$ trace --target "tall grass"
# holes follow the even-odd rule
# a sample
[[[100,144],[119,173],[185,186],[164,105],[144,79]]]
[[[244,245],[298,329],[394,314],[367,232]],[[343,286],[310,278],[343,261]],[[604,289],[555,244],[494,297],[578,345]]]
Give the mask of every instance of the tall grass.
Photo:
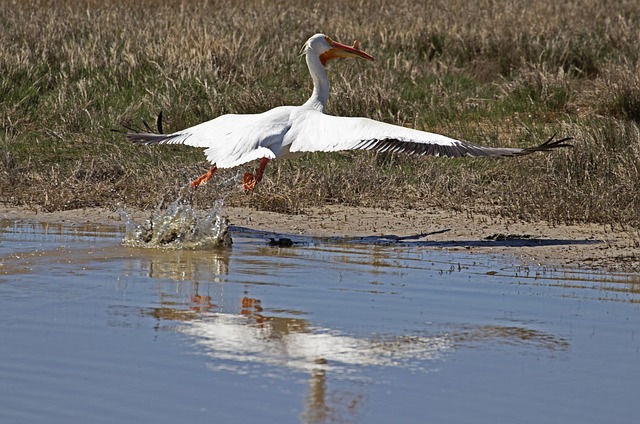
[[[249,196],[239,192],[235,169],[222,173],[213,184],[190,195],[203,206],[224,195],[230,204],[296,213],[309,206],[328,203],[415,208],[436,205],[452,209],[490,212],[520,219],[545,219],[555,222],[601,222],[640,226],[640,136],[639,9],[634,1],[599,2],[595,0],[555,1],[407,1],[338,2],[237,0],[195,1],[8,0],[0,2],[0,137],[0,201],[53,210],[123,203],[145,209],[175,198],[189,180],[208,169],[200,150],[177,146],[135,146],[109,130],[129,121],[135,125],[163,110],[166,131],[177,130],[223,114],[259,112],[282,104],[302,104],[310,94],[311,84],[304,61],[297,55],[304,41],[315,32],[324,32],[345,43],[357,38],[365,50],[375,56],[376,62],[346,61],[331,63],[329,72],[333,87],[329,107],[331,114],[369,117],[490,145],[521,146],[539,143],[554,133],[575,137],[575,149],[504,160],[448,160],[355,152],[308,155],[294,162],[270,163],[263,185]]]

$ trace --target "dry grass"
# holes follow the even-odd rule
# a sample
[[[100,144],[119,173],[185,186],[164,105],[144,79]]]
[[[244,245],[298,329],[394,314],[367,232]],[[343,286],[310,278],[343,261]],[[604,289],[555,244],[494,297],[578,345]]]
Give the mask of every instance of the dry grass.
[[[309,35],[321,31],[347,43],[357,37],[364,49],[376,57],[376,62],[345,61],[331,65],[332,95],[329,106],[331,114],[368,117],[442,133],[482,144],[517,146],[539,143],[554,133],[575,138],[575,150],[508,160],[449,160],[364,153],[312,154],[297,161],[270,164],[263,186],[248,196],[240,192],[235,170],[222,173],[215,184],[193,194],[195,202],[204,206],[223,196],[229,204],[250,204],[258,208],[298,213],[308,206],[327,203],[414,208],[435,205],[461,210],[493,212],[520,219],[546,219],[552,222],[599,222],[640,227],[640,91],[639,34],[640,10],[634,1],[601,2],[589,0],[567,2],[489,1],[413,1],[352,3],[297,1],[267,2],[251,0],[177,1],[26,0],[0,2],[0,67],[0,201],[53,210],[124,203],[146,209],[175,198],[189,180],[207,169],[200,151],[176,146],[147,147],[131,145],[110,130],[123,122],[149,120],[163,110],[166,130],[176,130],[229,112],[250,114],[284,104],[301,104],[310,95],[311,83],[298,50]]]

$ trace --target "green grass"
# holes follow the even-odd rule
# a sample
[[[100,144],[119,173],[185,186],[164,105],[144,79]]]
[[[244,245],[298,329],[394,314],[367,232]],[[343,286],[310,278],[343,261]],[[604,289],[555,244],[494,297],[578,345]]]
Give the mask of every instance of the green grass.
[[[151,122],[163,110],[165,131],[175,131],[227,113],[255,113],[284,104],[301,104],[310,96],[311,84],[304,61],[298,55],[303,42],[315,32],[324,32],[346,44],[357,38],[376,61],[333,61],[328,69],[333,88],[328,109],[332,114],[373,118],[489,145],[518,146],[538,144],[553,134],[575,137],[575,149],[506,160],[450,160],[354,152],[307,155],[299,160],[270,163],[262,186],[247,196],[239,188],[239,176],[254,165],[219,173],[215,183],[190,195],[202,208],[223,196],[228,204],[297,213],[312,205],[337,203],[361,206],[419,208],[435,205],[456,210],[481,211],[525,220],[544,219],[553,222],[593,222],[640,227],[640,119],[639,8],[631,1],[526,2],[407,1],[358,3],[297,1],[268,3],[251,0],[189,1],[28,0],[0,3],[0,65],[0,202],[50,210],[96,206],[113,207],[118,203],[145,208],[176,199],[189,181],[209,168],[200,150],[177,146],[148,147],[130,144],[111,130],[127,123],[141,127],[142,118]]]

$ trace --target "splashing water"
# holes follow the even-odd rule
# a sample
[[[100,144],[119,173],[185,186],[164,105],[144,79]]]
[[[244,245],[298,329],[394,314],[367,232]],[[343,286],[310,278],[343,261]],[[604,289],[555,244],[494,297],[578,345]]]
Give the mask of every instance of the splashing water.
[[[187,249],[205,249],[231,246],[232,240],[228,231],[229,222],[227,218],[221,216],[220,212],[223,204],[222,200],[217,201],[208,212],[196,212],[188,201],[179,198],[168,206],[166,210],[161,210],[159,206],[150,218],[140,225],[134,222],[130,214],[122,209],[118,210],[126,224],[125,235],[122,243],[127,246],[138,247]]]

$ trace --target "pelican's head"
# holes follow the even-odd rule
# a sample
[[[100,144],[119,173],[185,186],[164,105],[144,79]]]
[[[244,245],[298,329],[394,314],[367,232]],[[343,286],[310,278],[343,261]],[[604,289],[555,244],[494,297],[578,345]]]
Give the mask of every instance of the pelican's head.
[[[304,52],[308,55],[313,54],[318,56],[322,64],[326,66],[327,62],[333,59],[355,57],[369,60],[373,60],[373,57],[360,49],[358,41],[354,41],[353,46],[348,46],[335,41],[323,34],[316,34],[308,39],[304,46]]]

